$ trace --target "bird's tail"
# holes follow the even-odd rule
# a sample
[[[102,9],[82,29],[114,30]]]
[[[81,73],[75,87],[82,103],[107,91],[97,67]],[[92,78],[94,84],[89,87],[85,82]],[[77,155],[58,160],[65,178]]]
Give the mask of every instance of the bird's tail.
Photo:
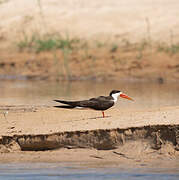
[[[54,101],[64,104],[68,105],[74,108],[75,107],[77,106],[77,103],[72,101],[68,101],[60,100],[54,100]],[[64,108],[63,106],[62,108]]]

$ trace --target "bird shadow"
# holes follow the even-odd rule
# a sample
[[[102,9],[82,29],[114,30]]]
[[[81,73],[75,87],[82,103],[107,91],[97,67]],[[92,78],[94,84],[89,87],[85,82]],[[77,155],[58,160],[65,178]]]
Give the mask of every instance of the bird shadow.
[[[112,116],[105,116],[104,118],[101,116],[97,117],[94,117],[88,118],[77,120],[73,120],[73,122],[76,121],[86,120],[90,119],[94,120],[97,119],[101,119],[110,118]],[[65,121],[63,122],[67,122],[69,121]]]
[[[103,116],[100,116],[96,117],[92,117],[87,119],[101,119],[110,118],[112,116],[108,116],[102,117]]]

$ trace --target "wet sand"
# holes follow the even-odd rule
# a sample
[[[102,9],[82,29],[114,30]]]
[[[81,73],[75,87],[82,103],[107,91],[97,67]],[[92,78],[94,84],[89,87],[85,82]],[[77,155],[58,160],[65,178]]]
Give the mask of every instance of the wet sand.
[[[132,111],[113,109],[106,111],[106,118],[102,118],[102,112],[86,110],[77,111],[56,109],[52,107],[24,106],[4,106],[1,113],[0,148],[0,162],[76,162],[90,166],[103,166],[107,165],[123,167],[124,163],[127,167],[150,166],[155,166],[175,168],[179,162],[179,141],[178,137],[179,127],[179,107],[168,107],[157,109],[151,109],[140,111]]]
[[[138,147],[139,143],[134,143],[129,146],[118,148],[114,150],[110,150],[106,151],[105,150],[87,149],[78,148],[74,149],[62,149],[47,151],[24,151],[18,152],[0,153],[0,163],[34,163],[38,162],[47,163],[67,163],[79,165],[79,166],[84,168],[89,167],[93,168],[112,167],[118,167],[123,169],[136,168],[156,168],[160,168],[160,170],[163,168],[167,168],[169,172],[173,171],[174,172],[178,172],[179,156],[167,153],[163,150],[159,152],[155,150],[146,152],[142,152]],[[125,151],[129,148],[131,148],[130,152]],[[135,153],[131,152],[135,150]]]

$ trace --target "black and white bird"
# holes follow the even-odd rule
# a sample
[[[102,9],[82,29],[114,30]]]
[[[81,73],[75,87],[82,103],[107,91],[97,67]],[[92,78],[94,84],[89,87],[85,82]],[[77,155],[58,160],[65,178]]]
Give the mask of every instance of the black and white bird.
[[[105,116],[104,111],[114,106],[117,101],[118,97],[119,96],[123,98],[125,98],[129,100],[134,100],[128,96],[120,91],[118,90],[112,90],[109,95],[110,96],[100,96],[96,98],[92,98],[88,100],[76,101],[70,101],[58,100],[54,100],[54,101],[67,105],[53,106],[57,108],[58,108],[75,109],[73,108],[84,109],[91,109],[95,110],[102,111],[103,119]]]

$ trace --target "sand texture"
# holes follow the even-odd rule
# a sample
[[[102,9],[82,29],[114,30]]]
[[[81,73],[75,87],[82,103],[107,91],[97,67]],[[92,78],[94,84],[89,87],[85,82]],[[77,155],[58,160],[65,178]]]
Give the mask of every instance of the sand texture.
[[[94,37],[103,37],[110,36],[123,37],[133,41],[138,40],[150,35],[153,40],[171,41],[171,31],[176,41],[179,34],[179,20],[175,17],[179,17],[179,4],[177,0],[157,0],[159,1],[151,0],[152,1],[144,0],[129,0],[125,1],[107,0],[90,1],[78,0],[80,1],[73,0],[69,1],[63,0],[53,0],[39,1],[33,0],[29,1],[19,0],[10,0],[0,5],[0,32],[9,39],[16,37],[28,28],[28,34],[34,31],[49,32],[64,32],[81,37],[85,37],[89,38]]]
[[[86,110],[81,111],[63,110],[50,107],[10,106],[2,107],[4,113],[1,116],[0,145],[0,162],[74,162],[93,167],[118,166],[123,168],[128,167],[139,167],[144,165],[150,167],[157,167],[159,163],[162,168],[176,168],[178,163],[179,153],[179,107],[172,107],[157,109],[153,109],[142,111],[118,111],[114,108],[106,112],[107,118],[101,118],[101,112]]]

